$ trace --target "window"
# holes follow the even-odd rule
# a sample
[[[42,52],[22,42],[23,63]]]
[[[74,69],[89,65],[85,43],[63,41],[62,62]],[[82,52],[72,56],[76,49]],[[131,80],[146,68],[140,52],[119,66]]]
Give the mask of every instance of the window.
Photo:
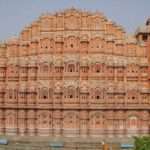
[[[96,73],[100,73],[102,68],[101,69],[101,65],[100,64],[96,64],[95,67],[95,69]]]
[[[75,92],[73,88],[72,87],[68,89],[68,98],[70,98],[71,99],[75,97]]]
[[[48,89],[46,88],[42,88],[41,91],[41,98],[44,99],[48,99]]]
[[[96,99],[100,99],[100,96],[98,95],[97,94]]]
[[[100,99],[101,98],[101,94],[99,90],[96,90],[95,93],[95,99]]]
[[[134,127],[134,129],[137,128],[138,128],[138,118],[135,116],[130,116],[128,120],[128,127],[133,129]]]
[[[69,64],[68,67],[68,72],[75,72],[75,65],[73,64]]]
[[[8,90],[8,95],[9,99],[13,99],[13,90],[11,89]]]

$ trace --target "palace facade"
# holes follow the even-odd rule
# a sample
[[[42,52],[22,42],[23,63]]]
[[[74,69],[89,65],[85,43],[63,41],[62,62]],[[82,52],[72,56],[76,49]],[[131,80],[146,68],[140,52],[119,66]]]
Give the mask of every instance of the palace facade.
[[[72,8],[51,14],[45,14],[40,17],[29,26],[25,27],[20,34],[18,38],[13,38],[0,44],[0,135],[27,135],[52,136],[95,137],[126,137],[134,135],[145,135],[150,133],[150,46],[150,42],[147,44],[150,39],[150,20],[148,20],[145,26],[138,29],[135,36],[130,36],[126,34],[122,27],[106,18],[101,12],[89,12]]]

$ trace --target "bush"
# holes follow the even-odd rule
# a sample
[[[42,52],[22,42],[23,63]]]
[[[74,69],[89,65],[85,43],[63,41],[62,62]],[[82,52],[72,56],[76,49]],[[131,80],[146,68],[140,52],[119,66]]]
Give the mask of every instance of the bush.
[[[150,150],[150,136],[145,136],[141,137],[135,137],[135,141],[134,146],[135,144],[135,150]]]

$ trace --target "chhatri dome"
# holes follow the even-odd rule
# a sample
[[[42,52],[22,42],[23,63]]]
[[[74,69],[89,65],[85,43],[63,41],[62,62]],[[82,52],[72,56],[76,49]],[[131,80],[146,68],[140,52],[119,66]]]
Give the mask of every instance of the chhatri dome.
[[[145,25],[140,26],[137,30],[137,33],[150,33],[150,18],[148,18],[145,24]]]

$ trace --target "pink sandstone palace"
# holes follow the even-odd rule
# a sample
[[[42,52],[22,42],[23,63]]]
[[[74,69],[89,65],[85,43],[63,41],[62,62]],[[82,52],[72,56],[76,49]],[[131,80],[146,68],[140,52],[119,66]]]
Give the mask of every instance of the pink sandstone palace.
[[[150,41],[150,18],[143,27],[139,27],[134,36],[130,36],[125,33],[122,27],[106,18],[101,12],[90,12],[71,8],[58,12],[45,14],[40,17],[29,26],[23,29],[18,38],[14,38],[0,44],[0,134],[3,135],[56,136],[87,137],[129,137],[135,135],[145,135],[150,133]]]

